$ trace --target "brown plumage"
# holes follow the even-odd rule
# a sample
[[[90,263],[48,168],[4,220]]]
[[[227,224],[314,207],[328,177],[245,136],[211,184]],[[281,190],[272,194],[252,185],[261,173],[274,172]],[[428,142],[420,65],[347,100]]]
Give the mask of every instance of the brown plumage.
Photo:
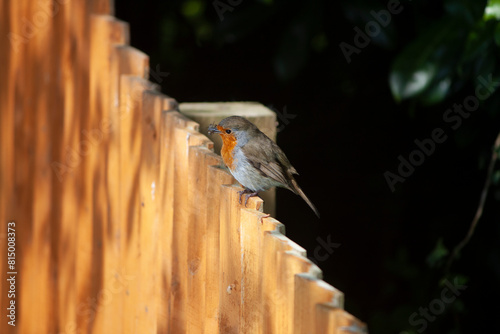
[[[246,194],[245,206],[249,197],[256,196],[258,192],[266,190],[274,186],[283,187],[301,196],[316,214],[319,218],[319,212],[298,185],[293,176],[297,172],[279,146],[263,133],[252,123],[243,117],[234,116],[223,119],[218,125],[210,125],[209,129],[209,134],[217,133],[222,137],[223,145],[221,150],[221,154],[224,162],[234,177],[245,189],[240,194],[240,203],[242,194]]]

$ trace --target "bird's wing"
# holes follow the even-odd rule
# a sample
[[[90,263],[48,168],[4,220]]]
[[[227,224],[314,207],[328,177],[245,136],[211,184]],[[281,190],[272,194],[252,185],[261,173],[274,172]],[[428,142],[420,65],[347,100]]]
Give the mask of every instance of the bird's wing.
[[[261,174],[283,184],[283,186],[288,188],[293,191],[294,191],[287,173],[296,173],[295,169],[291,166],[282,150],[271,140],[266,136],[264,134],[265,141],[269,141],[268,147],[272,149],[264,150],[262,149],[262,145],[258,145],[263,141],[251,141],[247,143],[241,148],[245,156],[253,167],[260,171]]]
[[[294,179],[293,174],[298,174],[294,167],[290,163],[283,151],[270,139],[263,134],[262,135],[265,140],[251,141],[247,143],[241,148],[244,154],[253,167],[259,170],[262,175],[270,178],[281,183],[282,186],[301,196],[316,214],[319,218],[319,212],[317,209],[305,194]],[[262,150],[262,143],[267,141],[269,144],[269,150]]]

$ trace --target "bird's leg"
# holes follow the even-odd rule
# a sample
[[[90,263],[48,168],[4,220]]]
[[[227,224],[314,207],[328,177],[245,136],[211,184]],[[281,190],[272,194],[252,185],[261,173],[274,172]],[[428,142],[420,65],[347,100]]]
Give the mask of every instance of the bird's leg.
[[[249,198],[254,196],[258,196],[258,192],[251,192],[253,193],[246,194],[245,197],[245,206],[246,208],[247,204]]]
[[[247,188],[246,188],[243,190],[238,192],[239,196],[239,202],[241,205],[242,201],[242,195],[246,194],[245,195],[245,202],[244,204],[246,208],[248,200],[250,197],[257,196],[258,194],[258,192],[254,192],[251,190]]]
[[[242,204],[242,196],[243,194],[247,194],[252,191],[246,188],[243,190],[238,192],[239,196],[239,203]]]

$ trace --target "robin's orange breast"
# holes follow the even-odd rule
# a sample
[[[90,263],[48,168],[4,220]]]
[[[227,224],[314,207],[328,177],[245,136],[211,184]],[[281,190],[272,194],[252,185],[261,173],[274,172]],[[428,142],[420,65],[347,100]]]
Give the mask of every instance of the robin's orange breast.
[[[236,137],[230,134],[221,134],[223,145],[221,151],[221,155],[226,166],[232,171],[234,171],[235,167],[234,154],[234,149],[236,146],[237,142]]]

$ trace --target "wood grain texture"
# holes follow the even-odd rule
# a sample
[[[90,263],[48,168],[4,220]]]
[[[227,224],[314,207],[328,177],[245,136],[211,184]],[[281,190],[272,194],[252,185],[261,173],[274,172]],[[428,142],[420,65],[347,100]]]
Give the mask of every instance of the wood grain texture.
[[[15,210],[16,206],[16,200],[14,194],[15,165],[14,160],[15,154],[14,143],[16,131],[15,124],[15,114],[14,110],[15,102],[15,74],[19,65],[20,57],[16,57],[10,42],[6,37],[0,40],[0,54],[0,63],[4,65],[0,67],[0,78],[6,78],[0,81],[0,198],[0,249],[8,250],[8,222],[16,218]],[[0,292],[0,306],[2,310],[6,310],[10,302],[7,292],[7,273],[9,270],[6,256],[0,256]],[[11,17],[11,8],[20,2],[12,3],[6,0],[0,0],[0,13],[5,13],[0,21],[0,32],[1,36],[8,36],[9,32],[12,32],[13,21]],[[0,324],[0,332],[5,333],[14,333],[15,327],[9,326],[7,322],[9,320],[6,316]]]
[[[318,278],[318,274],[314,273],[300,273],[295,275],[295,287],[294,310],[294,333],[314,333],[321,332],[322,328],[316,328],[316,316],[315,318],[316,305],[320,303],[330,303],[338,307],[343,305],[343,294],[335,288]]]
[[[188,323],[187,330],[190,332],[203,333],[205,330],[205,317],[200,315],[205,315],[205,310],[206,272],[206,242],[208,211],[208,206],[212,204],[208,200],[207,193],[213,190],[208,185],[208,178],[209,166],[214,165],[219,163],[218,156],[212,152],[213,144],[207,139],[199,146],[191,146],[189,149],[189,180],[188,187],[190,206],[190,214],[188,226],[189,241],[188,254],[188,299],[187,303]]]
[[[216,165],[210,166],[208,169],[207,181],[209,189],[207,193],[207,201],[209,204],[207,208],[207,223],[206,246],[206,286],[210,288],[205,288],[205,331],[208,333],[215,333],[219,332],[219,310],[220,298],[219,294],[220,274],[220,235],[221,193],[222,187],[219,185],[228,185],[235,182],[234,178],[222,167],[222,159],[218,156]]]
[[[118,167],[113,159],[117,159],[119,150],[119,139],[112,130],[118,126],[113,113],[111,113],[114,93],[111,76],[111,56],[113,52],[113,44],[128,44],[128,25],[108,15],[92,15],[91,20],[90,68],[90,106],[91,116],[88,130],[84,134],[92,147],[91,153],[90,178],[93,185],[92,194],[92,257],[91,276],[98,278],[92,281],[90,295],[96,298],[98,307],[95,311],[91,325],[96,331],[103,332],[112,330],[115,326],[113,303],[114,294],[111,290],[110,283],[116,274],[116,267],[117,259],[114,254],[116,239],[114,233],[117,227],[117,221],[118,199],[115,195],[114,188],[118,182],[119,174]]]
[[[122,185],[120,192],[120,209],[125,225],[124,237],[125,241],[123,253],[124,260],[123,270],[119,273],[120,283],[118,290],[124,296],[123,313],[131,315],[123,318],[124,333],[135,333],[139,328],[139,320],[142,309],[140,303],[141,283],[141,266],[142,260],[140,246],[140,217],[142,205],[140,194],[140,182],[142,163],[142,145],[143,95],[144,91],[156,87],[141,77],[122,75],[120,86],[120,106],[121,110],[120,125],[120,158]]]
[[[174,129],[175,159],[174,164],[174,198],[172,254],[172,279],[171,288],[172,308],[171,317],[172,332],[181,333],[185,332],[187,327],[188,275],[188,246],[190,242],[188,233],[190,213],[189,206],[189,192],[188,187],[189,181],[188,177],[189,165],[189,147],[195,145],[201,145],[207,138],[193,129],[198,127],[188,121],[184,123],[180,118],[179,122]]]
[[[219,328],[221,332],[230,334],[239,332],[240,322],[241,292],[241,262],[240,241],[241,231],[239,221],[240,208],[238,191],[240,187],[232,185],[223,185],[221,191],[220,222],[220,234],[219,273],[220,279],[218,287],[219,291]]]
[[[241,209],[241,228],[242,276],[241,289],[244,297],[242,300],[240,330],[241,333],[262,333],[264,325],[264,319],[267,315],[264,310],[263,287],[265,284],[266,276],[264,272],[264,262],[267,257],[264,251],[264,236],[266,231],[270,231],[275,229],[277,225],[264,224],[263,221],[268,215],[259,211],[251,209]]]
[[[171,320],[171,309],[172,305],[171,301],[172,267],[173,214],[174,208],[173,204],[174,182],[174,143],[173,130],[175,126],[175,119],[177,112],[171,112],[163,111],[161,115],[161,142],[160,153],[161,157],[160,164],[160,179],[159,184],[160,200],[160,215],[162,219],[160,226],[161,230],[159,240],[162,255],[160,259],[160,283],[158,297],[158,303],[159,309],[157,317],[158,333],[165,333],[170,332]]]
[[[316,328],[322,332],[339,334],[344,333],[354,333],[363,334],[368,332],[366,324],[362,322],[344,310],[329,303],[316,304]]]
[[[120,79],[122,75],[127,75],[144,78],[148,67],[149,59],[147,55],[127,45],[121,44],[113,44],[110,53],[110,76],[109,80],[110,100],[108,125],[109,145],[107,168],[107,185],[109,205],[109,222],[107,226],[108,241],[104,251],[107,274],[104,282],[112,295],[106,308],[107,316],[112,319],[118,315],[123,315],[124,295],[124,288],[116,278],[124,276],[125,251],[127,228],[120,202],[122,187],[125,181],[121,170],[122,162],[120,158],[121,113],[120,94]],[[123,333],[123,322],[114,320],[113,330]]]
[[[159,267],[160,247],[158,238],[160,231],[160,221],[159,198],[157,192],[157,186],[159,186],[160,157],[161,117],[165,96],[155,91],[144,91],[143,95],[142,118],[142,140],[140,180],[140,198],[141,204],[140,225],[141,283],[141,287],[139,303],[139,327],[143,333],[157,333],[157,315],[158,301],[157,297],[160,282]]]

